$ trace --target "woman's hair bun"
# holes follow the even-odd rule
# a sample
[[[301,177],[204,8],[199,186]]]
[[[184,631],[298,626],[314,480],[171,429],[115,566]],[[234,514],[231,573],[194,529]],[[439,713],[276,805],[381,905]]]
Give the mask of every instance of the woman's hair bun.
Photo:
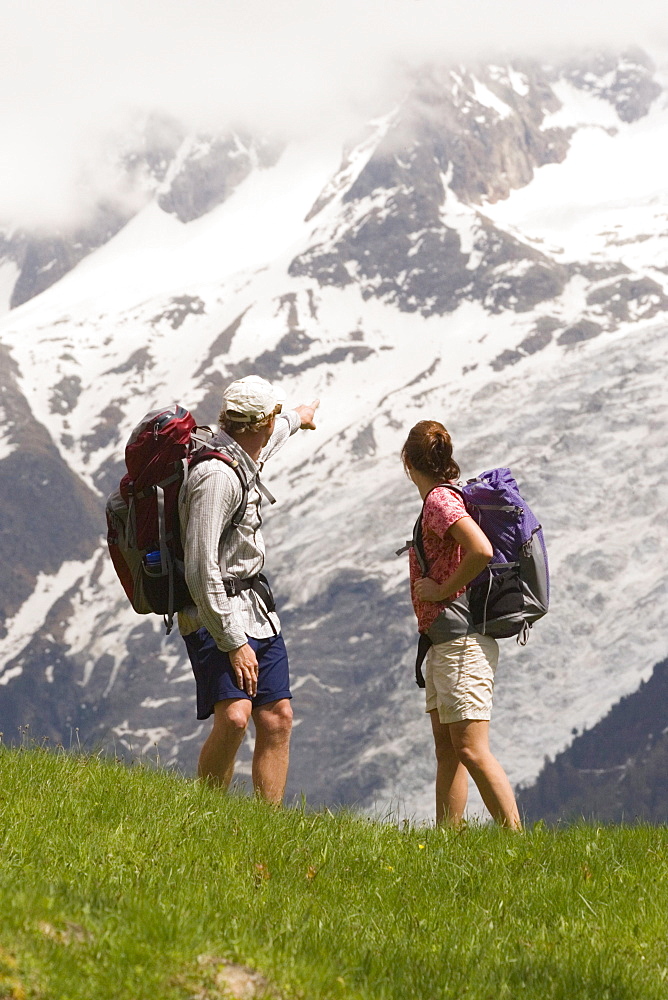
[[[436,480],[449,481],[458,479],[460,475],[459,467],[452,457],[453,449],[451,437],[444,425],[437,421],[424,420],[419,422],[412,428],[402,449],[401,456],[405,466],[410,466],[419,472]]]

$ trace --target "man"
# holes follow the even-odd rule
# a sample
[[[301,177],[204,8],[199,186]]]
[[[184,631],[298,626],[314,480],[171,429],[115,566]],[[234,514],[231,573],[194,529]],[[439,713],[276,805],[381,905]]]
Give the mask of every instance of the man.
[[[235,758],[252,715],[256,732],[252,771],[253,786],[258,795],[276,805],[282,801],[287,776],[292,715],[287,655],[268,583],[262,573],[265,557],[261,510],[263,488],[258,478],[265,462],[297,429],[316,429],[313,420],[318,401],[281,413],[281,398],[275,387],[258,376],[248,376],[230,384],[225,391],[215,443],[238,462],[248,486],[247,505],[238,525],[232,525],[245,495],[237,471],[216,457],[195,464],[178,496],[187,585],[196,605],[179,613],[179,624],[196,679],[198,720],[214,716],[212,729],[200,752],[198,775],[213,785],[226,790],[232,780]]]

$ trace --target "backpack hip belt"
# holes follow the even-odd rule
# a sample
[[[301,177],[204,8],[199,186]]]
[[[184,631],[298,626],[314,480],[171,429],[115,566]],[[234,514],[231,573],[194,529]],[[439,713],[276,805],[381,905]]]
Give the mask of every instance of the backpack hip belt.
[[[256,593],[264,605],[268,613],[275,611],[275,603],[269,582],[263,573],[259,573],[251,577],[245,578],[224,578],[223,583],[228,597],[238,596],[244,591],[252,590]]]

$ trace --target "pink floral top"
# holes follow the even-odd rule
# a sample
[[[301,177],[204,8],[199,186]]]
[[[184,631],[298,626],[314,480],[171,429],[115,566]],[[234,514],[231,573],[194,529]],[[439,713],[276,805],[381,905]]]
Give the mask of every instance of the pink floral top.
[[[437,487],[430,492],[425,502],[422,525],[424,550],[428,567],[428,576],[441,585],[458,568],[462,558],[461,548],[447,532],[454,523],[468,514],[461,499],[458,495],[443,487]],[[414,593],[414,583],[422,577],[415,551],[411,547],[409,554],[411,596],[420,632],[425,632],[438,616],[446,602],[426,602],[418,600]],[[465,591],[463,589],[449,596],[448,601]]]

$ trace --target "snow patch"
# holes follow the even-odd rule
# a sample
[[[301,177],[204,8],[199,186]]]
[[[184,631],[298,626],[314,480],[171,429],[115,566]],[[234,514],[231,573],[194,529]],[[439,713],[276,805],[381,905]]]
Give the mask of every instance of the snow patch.
[[[508,72],[508,78],[512,87],[519,96],[526,97],[530,92],[530,87],[528,79],[525,74],[522,73],[510,68]]]
[[[113,727],[112,731],[129,750],[142,755],[155,751],[159,746],[160,740],[168,739],[174,735],[167,727],[159,727],[131,729],[128,720],[124,720],[120,725]],[[139,740],[141,745],[137,747],[134,742],[135,739]]]
[[[614,112],[607,103],[563,84],[562,93],[574,94],[587,112],[579,118],[572,102],[557,113],[562,127],[584,125],[573,136],[568,156],[562,164],[548,164],[536,170],[533,181],[524,188],[513,191],[506,200],[484,205],[485,214],[497,225],[513,229],[522,239],[536,242],[541,248],[565,261],[618,261],[633,269],[661,268],[668,265],[668,195],[665,182],[664,152],[668,144],[668,108],[655,108],[644,118],[627,126],[618,122],[613,135],[601,126]]]
[[[6,623],[7,633],[0,641],[0,685],[6,685],[11,678],[22,674],[22,667],[7,668],[8,663],[20,655],[43,625],[52,607],[65,593],[76,585],[90,571],[93,560],[86,562],[73,561],[64,563],[55,575],[39,574],[32,594],[16,614]]]
[[[141,708],[147,708],[156,709],[171,703],[179,703],[183,700],[179,697],[168,697],[164,698],[145,698],[141,703]]]
[[[498,97],[483,83],[474,77],[473,80],[473,93],[475,98],[478,103],[495,111],[502,118],[507,118],[513,113],[512,108]]]
[[[303,686],[308,683],[316,685],[317,687],[330,693],[340,693],[343,689],[337,686],[329,685],[324,684],[313,672],[300,676],[295,680],[291,682],[291,687],[292,691],[298,690]]]
[[[472,271],[476,269],[484,258],[484,251],[475,249],[476,239],[481,232],[480,217],[475,208],[467,205],[459,199],[449,186],[452,178],[452,167],[447,174],[441,174],[445,196],[440,212],[440,217],[444,225],[457,232],[460,242],[461,253],[470,257],[465,267]]]
[[[554,128],[576,128],[591,127],[616,130],[622,125],[614,107],[607,101],[564,80],[560,80],[551,87],[554,94],[561,103],[560,109],[546,116],[542,125],[543,130]]]

